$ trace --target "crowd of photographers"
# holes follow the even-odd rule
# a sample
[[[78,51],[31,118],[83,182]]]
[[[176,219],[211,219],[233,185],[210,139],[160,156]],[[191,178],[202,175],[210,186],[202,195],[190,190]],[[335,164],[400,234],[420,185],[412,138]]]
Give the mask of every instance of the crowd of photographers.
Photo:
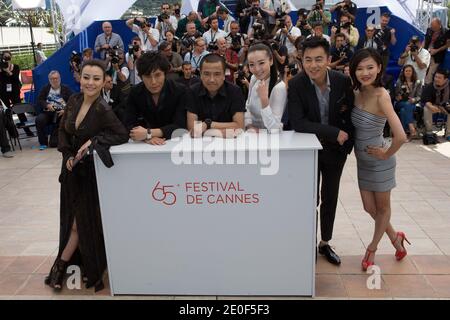
[[[357,49],[372,47],[378,51],[386,69],[390,55],[389,47],[397,44],[396,30],[389,26],[390,14],[382,14],[379,26],[369,25],[361,35],[354,24],[357,13],[357,5],[349,0],[345,0],[325,10],[324,0],[319,0],[309,9],[298,9],[298,21],[292,21],[290,14],[291,8],[286,0],[238,0],[236,12],[237,21],[219,0],[200,0],[197,11],[192,11],[186,16],[180,15],[180,5],[161,4],[161,12],[153,26],[146,18],[140,17],[130,19],[125,23],[136,35],[129,44],[124,44],[119,34],[114,33],[110,22],[104,22],[102,26],[103,32],[97,36],[94,49],[87,48],[81,53],[73,52],[70,58],[70,64],[75,80],[79,82],[82,63],[93,58],[95,52],[106,62],[109,84],[104,90],[104,98],[111,104],[118,115],[122,114],[131,88],[142,82],[137,67],[140,58],[145,52],[159,51],[166,57],[170,65],[166,78],[190,86],[199,82],[199,72],[202,59],[210,53],[215,53],[224,58],[226,80],[238,86],[246,98],[249,93],[252,75],[249,69],[247,58],[250,46],[262,42],[271,48],[279,80],[283,81],[302,71],[302,44],[307,38],[318,37],[326,39],[330,44],[331,68],[348,74],[349,62]],[[386,88],[390,90],[392,98],[406,131],[414,138],[418,136],[414,123],[418,120],[423,122],[426,128],[427,142],[433,143],[433,113],[449,113],[448,96],[448,73],[439,68],[449,44],[449,33],[436,17],[431,23],[423,43],[416,37],[411,38],[398,62],[403,68],[396,85],[389,83],[389,75],[385,74]],[[11,92],[4,92],[5,72],[9,77],[10,61],[2,59],[0,74],[2,100],[8,105],[17,102],[15,98],[11,98]],[[425,109],[419,116],[424,118],[417,119],[416,105],[421,104]],[[2,152],[7,153],[8,149],[2,145]],[[447,140],[450,132],[447,121]],[[337,17],[332,21],[332,12]]]

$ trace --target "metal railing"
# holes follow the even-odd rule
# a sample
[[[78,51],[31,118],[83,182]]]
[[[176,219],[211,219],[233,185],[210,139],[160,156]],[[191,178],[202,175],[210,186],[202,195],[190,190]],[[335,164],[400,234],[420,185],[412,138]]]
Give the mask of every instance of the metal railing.
[[[19,55],[17,56],[23,55],[32,54],[32,48],[31,44],[28,45],[7,46],[0,46],[0,52],[7,50],[12,52],[11,53],[14,55]],[[54,50],[58,49],[56,44],[43,44],[43,50]],[[37,49],[36,46],[35,49]]]

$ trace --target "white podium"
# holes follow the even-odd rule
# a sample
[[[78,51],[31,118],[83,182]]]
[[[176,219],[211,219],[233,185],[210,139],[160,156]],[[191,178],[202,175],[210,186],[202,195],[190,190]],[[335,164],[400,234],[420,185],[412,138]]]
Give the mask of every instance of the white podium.
[[[108,170],[95,154],[95,163],[112,295],[213,295],[314,296],[315,281],[316,209],[317,157],[321,146],[315,135],[284,132],[274,135],[246,133],[235,139],[185,139],[177,141],[169,141],[163,146],[153,146],[143,143],[131,143],[110,148],[115,165]],[[269,154],[272,158],[272,169],[264,171],[269,168]],[[270,145],[264,145],[262,140],[270,138]],[[181,161],[181,154],[192,164]]]

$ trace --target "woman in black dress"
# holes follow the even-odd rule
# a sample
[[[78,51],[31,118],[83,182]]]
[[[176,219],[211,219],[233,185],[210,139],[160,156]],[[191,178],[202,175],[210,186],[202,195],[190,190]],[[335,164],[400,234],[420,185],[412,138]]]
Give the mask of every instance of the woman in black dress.
[[[121,144],[128,141],[128,133],[109,106],[100,95],[105,79],[105,68],[103,62],[96,60],[87,61],[82,67],[80,83],[83,93],[75,94],[71,96],[67,104],[59,129],[59,137],[58,150],[62,152],[63,158],[61,174],[59,180],[61,184],[60,205],[60,230],[59,253],[44,283],[56,289],[61,289],[67,266],[76,264],[80,266],[85,278],[87,288],[95,286],[96,291],[103,288],[103,275],[106,268],[106,256],[103,235],[93,156],[86,152],[95,148],[108,168],[112,164],[108,150],[108,146]]]

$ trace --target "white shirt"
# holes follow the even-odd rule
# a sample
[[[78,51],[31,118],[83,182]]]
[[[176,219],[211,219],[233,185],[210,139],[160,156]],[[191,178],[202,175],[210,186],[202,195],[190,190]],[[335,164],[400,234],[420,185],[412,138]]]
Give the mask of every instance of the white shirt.
[[[41,50],[36,50],[36,57],[37,63],[38,65],[43,63],[43,62],[47,60],[47,57],[46,57],[44,52]]]
[[[405,61],[404,65],[405,65],[409,64],[413,66],[417,74],[417,79],[421,81],[423,85],[425,80],[427,70],[430,64],[431,56],[429,52],[429,51],[424,48],[421,48],[418,53],[418,55],[419,59],[427,66],[423,69],[420,69],[417,63],[417,62],[412,60],[411,54],[408,54],[408,56]]]
[[[280,29],[277,33],[278,36],[279,34],[281,44],[286,46],[288,50],[288,54],[290,55],[295,53],[296,49],[293,43],[288,39],[287,35],[281,34],[281,30]],[[288,34],[289,34],[296,38],[302,35],[300,29],[294,26],[293,26],[289,29]]]
[[[146,33],[143,32],[141,28],[134,24],[133,23],[132,31],[138,35],[141,41],[141,49],[144,51],[153,51],[158,50],[158,45],[154,46],[153,47]],[[159,32],[156,28],[152,28],[151,27],[150,32],[155,40],[158,42],[159,40]]]
[[[169,19],[169,21],[174,31],[176,31],[177,30],[178,22],[175,16],[170,16]],[[161,32],[159,40],[160,42],[165,39],[165,33],[170,29],[164,24],[162,24],[161,27]],[[159,31],[160,22],[157,22],[156,27],[157,30]]]
[[[221,38],[225,38],[227,35],[227,33],[220,29],[219,28],[217,32],[213,32],[212,29],[209,30],[203,34],[203,37],[207,45],[211,42],[213,42],[218,39]]]
[[[250,80],[249,93],[246,103],[245,126],[250,125],[250,124],[258,128],[265,128],[269,130],[282,130],[283,126],[281,121],[287,102],[287,89],[286,84],[282,81],[275,85],[269,97],[269,104],[266,108],[262,108],[261,102],[257,90],[261,81],[256,79],[257,78],[253,75]]]
[[[210,53],[206,50],[199,55],[195,52],[190,52],[185,55],[184,60],[184,61],[189,62],[192,66],[193,71],[194,71],[200,67],[201,59],[202,61],[203,57]]]
[[[136,62],[134,62],[134,70],[130,70],[129,68],[130,77],[129,77],[131,85],[136,85],[143,81],[142,80],[141,78],[140,78],[136,69]],[[129,53],[126,53],[125,59],[127,64],[128,64],[130,57]]]
[[[224,21],[224,25],[223,30],[225,33],[229,34],[230,30],[230,26],[231,22],[235,21],[235,19],[229,14],[227,19]]]
[[[121,73],[125,75],[127,80],[128,80],[130,73],[128,68],[124,66],[124,67],[121,68]],[[117,73],[114,69],[113,77],[112,78],[113,84],[117,84],[117,80],[118,76],[117,77]]]

